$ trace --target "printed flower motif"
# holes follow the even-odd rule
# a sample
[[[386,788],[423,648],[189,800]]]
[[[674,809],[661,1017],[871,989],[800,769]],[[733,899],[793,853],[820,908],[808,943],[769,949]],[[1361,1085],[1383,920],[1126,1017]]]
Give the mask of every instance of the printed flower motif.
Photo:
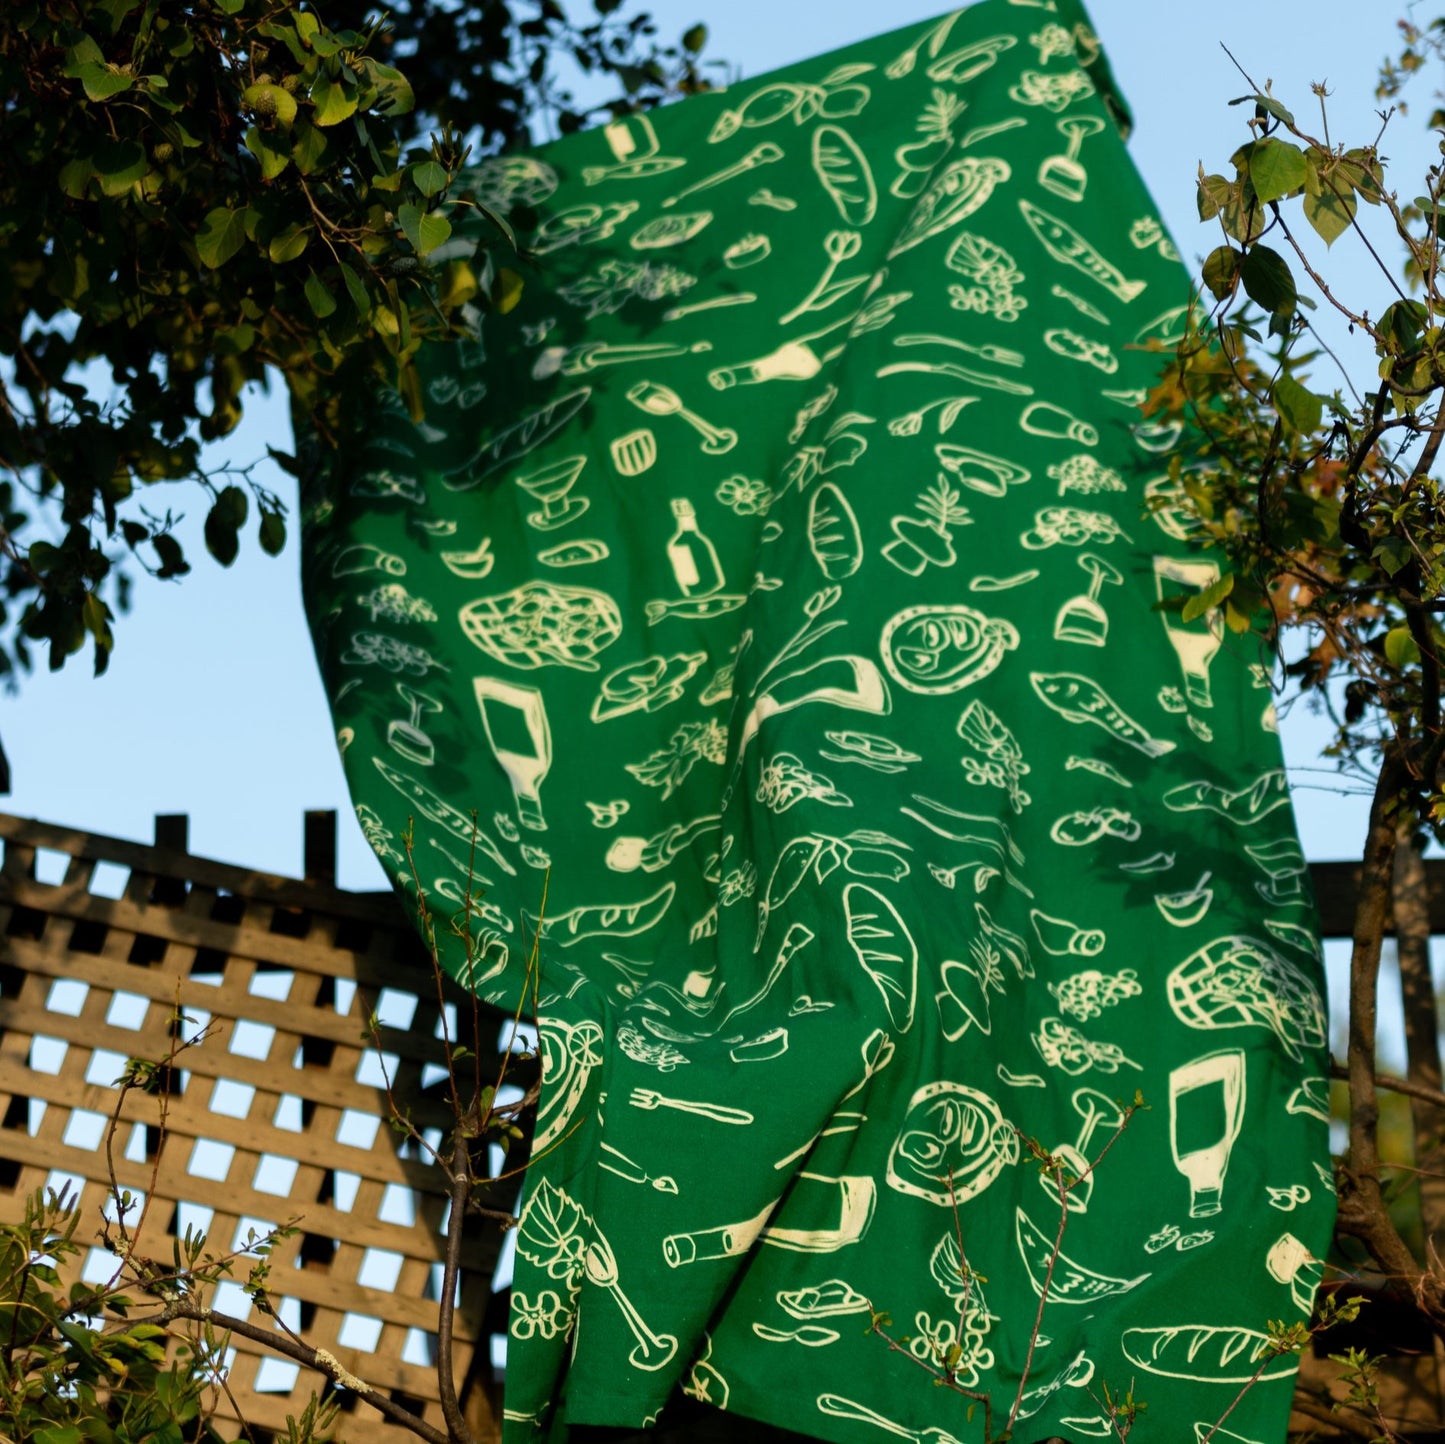
[[[1027,305],[1027,299],[1010,291],[996,294],[993,300],[993,314],[997,320],[1009,322],[1017,320]]]
[[[773,499],[773,492],[764,482],[739,475],[725,479],[716,489],[717,499],[740,516],[765,516]]]
[[[1155,218],[1146,216],[1135,220],[1131,225],[1129,232],[1129,239],[1136,248],[1144,249],[1154,245],[1163,237],[1162,227]]]
[[[367,843],[379,857],[392,859],[398,863],[404,862],[404,854],[395,845],[395,834],[384,825],[379,814],[367,804],[359,804],[355,809],[357,819]]]
[[[1057,114],[1075,101],[1092,95],[1095,89],[1094,84],[1082,69],[1067,73],[1045,74],[1034,71],[1024,71],[1018,83],[1009,90],[1010,98],[1021,104],[1042,107]]]
[[[695,745],[698,753],[705,760],[716,765],[722,765],[727,760],[728,746],[728,737],[726,729],[715,721],[710,720],[702,726]]]
[[[932,1363],[935,1358],[946,1358],[957,1341],[956,1325],[952,1320],[944,1319],[935,1324],[926,1312],[920,1311],[915,1318],[915,1326],[918,1332],[909,1339],[909,1349],[916,1359]]]
[[[1059,483],[1059,494],[1078,492],[1085,495],[1105,492],[1124,492],[1126,485],[1116,471],[1103,465],[1089,454],[1079,454],[1048,466],[1047,474]]]
[[[1028,42],[1037,48],[1041,65],[1047,63],[1051,58],[1072,56],[1074,49],[1073,37],[1070,31],[1064,27],[1056,24],[1047,24],[1037,33],[1030,36]]]
[[[670,1044],[647,1037],[629,1025],[622,1025],[617,1031],[616,1042],[626,1056],[634,1061],[655,1067],[662,1072],[671,1072],[678,1066],[687,1064],[690,1060]]]
[[[1002,994],[1005,990],[1002,966],[1002,955],[997,947],[986,938],[976,937],[970,942],[970,953],[975,965],[974,970],[982,991],[986,996],[990,988]]]
[[[667,747],[653,752],[641,763],[627,764],[625,768],[645,786],[660,787],[665,801],[686,779],[699,758],[721,766],[727,755],[727,732],[717,721],[704,722],[684,723],[672,734]]]
[[[1138,1067],[1117,1044],[1092,1042],[1079,1031],[1057,1018],[1045,1018],[1033,1039],[1034,1045],[1047,1065],[1057,1067],[1073,1077],[1095,1067],[1105,1073],[1116,1073],[1121,1066]]]
[[[358,632],[353,634],[349,648],[340,658],[342,665],[376,665],[391,673],[424,678],[432,667],[444,671],[449,670],[425,649],[379,632]]]
[[[1002,766],[996,761],[981,762],[974,758],[968,757],[961,760],[967,781],[973,785],[982,785],[1004,788],[1008,785],[1008,779]]]
[[[956,310],[994,316],[998,321],[1016,321],[1027,305],[1027,299],[1018,295],[1010,288],[990,289],[983,286],[964,287],[958,284],[949,284],[950,306]]]
[[[720,882],[718,892],[718,902],[721,907],[732,906],[754,895],[758,879],[756,868],[750,860],[725,874]]]
[[[793,753],[777,753],[762,764],[755,797],[773,812],[781,814],[803,799],[808,798],[830,806],[852,806],[851,800],[837,790],[827,777],[811,772]]]
[[[1165,711],[1172,714],[1180,714],[1187,711],[1187,704],[1180,689],[1175,686],[1163,686],[1157,695],[1158,704]]]
[[[1126,968],[1115,974],[1107,974],[1095,969],[1086,970],[1047,985],[1061,1011],[1081,1021],[1087,1021],[1100,1015],[1104,1010],[1143,993],[1136,970]]]
[[[552,1339],[562,1332],[570,1321],[570,1313],[556,1293],[550,1290],[543,1290],[532,1301],[523,1293],[514,1293],[511,1302],[512,1316],[510,1330],[512,1336],[521,1339],[529,1339],[535,1336],[545,1339]]]
[[[369,593],[358,596],[359,604],[369,610],[372,622],[385,621],[400,623],[415,622],[435,622],[438,615],[426,599],[411,596],[400,583],[391,583],[379,586]]]
[[[981,1291],[964,1318],[964,1335],[960,1340],[956,1319],[941,1319],[936,1322],[923,1310],[915,1315],[916,1333],[909,1339],[908,1348],[915,1358],[934,1367],[951,1369],[956,1381],[966,1387],[974,1387],[981,1372],[991,1369],[995,1362],[994,1352],[983,1345],[993,1318],[983,1305]]]

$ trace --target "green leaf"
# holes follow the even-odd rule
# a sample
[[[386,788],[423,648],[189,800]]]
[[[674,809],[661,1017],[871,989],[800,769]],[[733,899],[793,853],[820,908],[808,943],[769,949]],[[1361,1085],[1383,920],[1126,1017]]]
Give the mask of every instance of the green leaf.
[[[1412,560],[1413,554],[1408,544],[1403,538],[1396,536],[1387,536],[1373,548],[1372,559],[1378,562],[1387,575],[1393,578]]]
[[[1234,589],[1235,577],[1233,573],[1229,573],[1184,602],[1181,612],[1181,620],[1185,623],[1191,622],[1219,606],[1230,594]]]
[[[245,211],[226,207],[217,207],[207,214],[196,237],[197,254],[204,265],[216,270],[237,253],[245,242]]]
[[[268,134],[257,126],[250,126],[243,139],[247,149],[260,162],[263,178],[267,180],[273,179],[284,171],[291,161],[289,149],[278,143],[277,139]]]
[[[227,15],[237,15],[244,7],[247,0],[214,0],[217,8]]]
[[[108,649],[114,644],[110,629],[111,611],[100,597],[93,592],[87,592],[82,608],[82,619],[86,628],[93,636],[98,646]]]
[[[308,275],[304,288],[307,300],[313,312],[318,318],[323,319],[334,313],[337,308],[336,301],[320,278],[313,272]]]
[[[1304,216],[1329,247],[1349,226],[1356,212],[1358,203],[1352,190],[1346,189],[1339,195],[1325,186],[1318,196],[1306,196],[1303,206]]]
[[[85,1444],[84,1436],[77,1425],[52,1425],[36,1429],[33,1435],[34,1444]]]
[[[1232,184],[1222,176],[1217,174],[1203,175],[1202,166],[1198,182],[1197,203],[1201,221],[1207,221],[1217,215],[1231,201]]]
[[[1249,297],[1271,315],[1290,315],[1297,304],[1297,293],[1293,276],[1288,264],[1280,254],[1267,246],[1255,244],[1245,255],[1240,267],[1240,278]]]
[[[284,548],[286,539],[286,530],[283,516],[278,511],[262,509],[259,538],[262,551],[273,557],[279,555]]]
[[[1249,176],[1260,202],[1275,201],[1303,189],[1310,174],[1310,168],[1302,150],[1292,143],[1268,138],[1254,145],[1249,162]]]
[[[371,298],[361,278],[349,264],[342,262],[339,267],[343,281],[359,318],[364,321],[369,316],[371,307]]]
[[[146,175],[148,167],[146,154],[139,142],[127,139],[101,141],[91,159],[104,194],[111,196],[122,195]]]
[[[493,306],[499,314],[508,314],[520,301],[523,290],[523,279],[520,274],[508,268],[503,267],[498,270],[492,289],[491,297]]]
[[[1276,383],[1274,389],[1274,399],[1277,411],[1284,423],[1297,435],[1308,436],[1313,434],[1321,424],[1324,403],[1323,398],[1313,393],[1289,375],[1283,375]]]
[[[683,49],[692,54],[698,54],[703,50],[707,42],[708,30],[706,25],[700,23],[692,26],[682,35],[681,42]]]
[[[1288,126],[1293,126],[1295,122],[1292,113],[1273,97],[1262,93],[1257,93],[1254,97],[1257,107],[1281,122]]]
[[[415,106],[415,96],[411,85],[404,74],[395,68],[368,57],[363,57],[362,64],[367,76],[380,93],[370,108],[387,119],[411,112]]]
[[[274,121],[283,127],[289,128],[296,118],[298,111],[297,103],[293,95],[279,85],[267,83],[248,86],[242,93],[242,101],[259,117]]]
[[[303,254],[309,242],[311,234],[311,226],[298,222],[294,222],[284,228],[273,237],[268,246],[268,255],[272,263],[280,265],[295,259]]]
[[[229,567],[235,560],[239,550],[238,531],[246,520],[248,505],[246,494],[237,486],[228,486],[222,490],[209,512],[204,523],[204,535],[207,549],[222,566]]]
[[[298,170],[303,175],[309,175],[319,168],[329,147],[329,141],[324,132],[303,116],[297,122],[293,131],[292,155]]]
[[[1240,252],[1231,246],[1222,245],[1210,253],[1203,265],[1202,280],[1217,300],[1223,300],[1234,292],[1239,270]]]
[[[242,322],[232,326],[218,330],[215,334],[215,347],[218,354],[225,355],[241,354],[250,349],[254,342],[257,334],[255,328],[248,323]]]
[[[1402,669],[1420,661],[1421,657],[1419,648],[1407,627],[1402,625],[1392,628],[1386,635],[1384,643],[1384,654],[1386,659],[1392,666]]]
[[[315,108],[313,118],[316,125],[323,127],[333,126],[350,117],[357,110],[358,96],[355,87],[350,88],[322,73],[313,84],[311,91],[311,99]]]
[[[91,157],[87,155],[73,158],[64,165],[59,172],[58,183],[64,193],[74,199],[83,198],[95,173],[94,165]]]
[[[62,72],[66,77],[77,78],[86,66],[104,65],[104,54],[97,42],[90,35],[82,33],[77,41],[66,50]]]
[[[404,234],[419,255],[425,256],[449,239],[452,228],[450,222],[438,213],[427,214],[420,206],[409,204],[400,207],[397,212],[397,219]]]
[[[161,564],[156,575],[161,579],[169,579],[182,576],[190,572],[190,566],[184,559],[182,547],[174,537],[167,533],[154,535],[152,542]]]
[[[133,77],[123,74],[104,64],[91,63],[81,66],[77,72],[88,100],[99,102],[130,89],[134,83]]]
[[[413,165],[410,169],[410,177],[412,182],[423,196],[430,197],[445,189],[450,179],[446,168],[433,160]]]
[[[314,13],[307,11],[298,11],[293,14],[295,30],[303,46],[309,47],[321,28],[319,19]]]

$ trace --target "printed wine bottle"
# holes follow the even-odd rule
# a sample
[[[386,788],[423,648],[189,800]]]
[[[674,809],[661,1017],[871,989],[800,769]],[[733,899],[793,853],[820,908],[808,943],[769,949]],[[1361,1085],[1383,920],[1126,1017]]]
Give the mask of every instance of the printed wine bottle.
[[[783,344],[766,356],[731,367],[716,368],[709,373],[709,382],[715,389],[726,389],[738,385],[755,384],[775,380],[808,380],[817,375],[823,363],[813,350],[803,342],[791,341]]]
[[[684,597],[707,596],[721,589],[725,579],[713,544],[698,528],[696,516],[690,500],[674,497],[671,506],[678,523],[677,529],[667,545],[667,554],[679,589]]]

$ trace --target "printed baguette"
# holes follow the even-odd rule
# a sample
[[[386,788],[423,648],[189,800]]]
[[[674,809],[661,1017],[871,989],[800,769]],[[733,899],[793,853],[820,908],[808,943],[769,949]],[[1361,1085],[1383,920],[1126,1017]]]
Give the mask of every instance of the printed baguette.
[[[1235,1383],[1293,1377],[1299,1360],[1290,1352],[1270,1360],[1273,1350],[1267,1334],[1245,1327],[1181,1325],[1170,1327],[1125,1329],[1121,1340],[1124,1354],[1139,1367],[1158,1375],[1206,1382]],[[1265,1360],[1262,1372],[1255,1374]]]
[[[815,171],[846,225],[856,228],[868,224],[876,213],[878,197],[875,184],[868,162],[851,137],[837,126],[823,125],[813,134],[812,157]]]

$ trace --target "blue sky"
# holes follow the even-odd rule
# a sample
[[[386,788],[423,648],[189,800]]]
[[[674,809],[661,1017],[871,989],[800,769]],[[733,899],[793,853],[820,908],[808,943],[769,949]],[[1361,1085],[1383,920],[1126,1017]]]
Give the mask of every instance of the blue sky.
[[[0,730],[16,779],[8,811],[114,835],[148,839],[154,812],[188,811],[193,851],[282,874],[300,871],[302,810],[329,806],[343,813],[341,882],[357,889],[384,885],[351,815],[301,611],[294,535],[283,557],[271,562],[250,545],[234,569],[224,573],[203,555],[195,525],[195,573],[178,586],[141,580],[108,676],[94,681],[84,661],[24,680],[17,696],[0,698]],[[1134,156],[1186,258],[1201,255],[1216,243],[1193,211],[1196,163],[1218,171],[1245,136],[1245,110],[1226,105],[1247,87],[1219,45],[1222,40],[1259,81],[1272,76],[1276,93],[1301,116],[1314,113],[1309,81],[1329,81],[1331,134],[1357,143],[1377,133],[1373,87],[1378,60],[1395,46],[1394,6],[1326,0],[1214,0],[1207,6],[1146,6],[1139,0],[1097,0],[1089,7],[1118,79],[1135,112]],[[664,30],[676,33],[699,18],[711,25],[710,50],[751,75],[943,12],[936,0],[894,0],[885,7],[853,0],[656,0],[650,7]],[[1326,792],[1301,790],[1298,801],[1306,851],[1316,859],[1359,855],[1363,806]],[[263,455],[266,443],[290,445],[284,407],[276,397],[253,404],[245,427],[215,453],[243,464]],[[1384,149],[1397,158],[1403,195],[1437,152],[1414,115],[1392,122]],[[1345,238],[1327,263],[1345,291],[1378,315],[1383,289]],[[1300,712],[1286,721],[1286,741],[1293,764],[1313,765],[1322,731]],[[1372,368],[1356,348],[1353,369],[1368,378]],[[268,478],[284,496],[292,489],[284,476]],[[1321,780],[1298,770],[1297,784]]]

